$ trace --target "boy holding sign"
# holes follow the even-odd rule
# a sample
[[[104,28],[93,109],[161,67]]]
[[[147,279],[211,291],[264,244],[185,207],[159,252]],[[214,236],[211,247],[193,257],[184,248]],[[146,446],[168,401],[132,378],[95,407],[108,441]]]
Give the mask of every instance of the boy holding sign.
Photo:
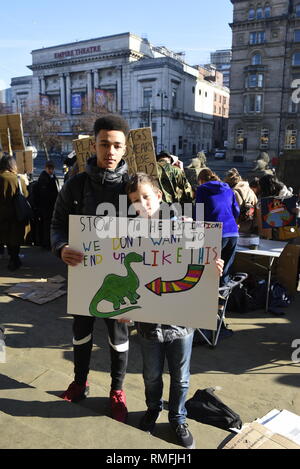
[[[113,115],[106,115],[96,120],[94,127],[96,155],[89,159],[85,172],[78,174],[67,181],[58,195],[51,226],[51,239],[53,251],[69,266],[75,266],[81,263],[84,257],[83,253],[73,249],[68,244],[68,233],[69,215],[96,215],[97,206],[102,203],[113,204],[118,214],[119,210],[119,194],[125,194],[125,187],[128,177],[128,167],[123,157],[126,150],[126,137],[129,131],[127,123],[121,116]],[[110,396],[111,414],[114,419],[125,423],[127,416],[126,398],[123,388],[123,383],[127,367],[129,342],[127,325],[106,318],[105,321],[108,331],[111,360],[111,375],[112,379]],[[73,331],[74,335],[73,342],[75,379],[61,396],[65,401],[76,402],[84,398],[88,391],[87,379],[93,342],[92,335],[95,318],[91,316],[84,316],[79,315],[74,316]]]

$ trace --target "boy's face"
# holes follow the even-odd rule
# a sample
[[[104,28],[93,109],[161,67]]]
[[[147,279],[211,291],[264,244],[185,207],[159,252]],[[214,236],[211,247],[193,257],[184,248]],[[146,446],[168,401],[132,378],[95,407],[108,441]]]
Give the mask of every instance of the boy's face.
[[[136,191],[129,194],[129,198],[133,205],[138,215],[144,218],[152,217],[155,213],[159,210],[162,199],[162,193],[158,190],[154,189],[150,184],[141,184]]]
[[[126,150],[126,137],[122,131],[108,130],[104,130],[102,129],[97,135],[95,142],[95,148],[97,159],[97,166],[101,168],[114,170],[118,165],[120,161],[124,155]]]

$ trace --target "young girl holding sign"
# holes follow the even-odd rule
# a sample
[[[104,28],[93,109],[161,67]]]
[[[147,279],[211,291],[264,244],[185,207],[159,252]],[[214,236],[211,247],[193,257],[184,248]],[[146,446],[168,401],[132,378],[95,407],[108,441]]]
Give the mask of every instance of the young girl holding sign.
[[[140,340],[143,360],[143,373],[147,410],[140,422],[140,429],[152,434],[156,422],[163,408],[163,382],[162,378],[165,358],[167,358],[170,376],[169,407],[169,421],[180,445],[186,448],[195,448],[194,440],[186,422],[186,411],[185,404],[189,386],[191,356],[194,330],[187,327],[172,325],[145,323],[136,323]],[[145,218],[158,218],[162,196],[157,180],[143,173],[137,173],[131,177],[127,185],[127,194],[138,215]],[[222,274],[223,262],[220,258],[215,262],[220,276]]]

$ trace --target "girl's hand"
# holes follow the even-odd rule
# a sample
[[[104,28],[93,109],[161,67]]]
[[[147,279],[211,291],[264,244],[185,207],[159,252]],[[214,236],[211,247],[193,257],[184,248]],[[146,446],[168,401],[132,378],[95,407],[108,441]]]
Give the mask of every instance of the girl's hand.
[[[217,259],[216,260],[216,267],[220,277],[222,276],[223,272],[224,264],[224,260],[220,258],[219,258]]]

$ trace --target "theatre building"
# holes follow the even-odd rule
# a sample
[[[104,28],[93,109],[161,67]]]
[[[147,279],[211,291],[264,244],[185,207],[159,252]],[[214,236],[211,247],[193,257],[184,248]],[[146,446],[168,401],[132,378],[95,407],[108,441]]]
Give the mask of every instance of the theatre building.
[[[27,67],[33,71],[31,76],[12,78],[13,112],[22,112],[28,107],[38,104],[47,107],[56,108],[60,122],[61,151],[72,151],[72,141],[81,132],[82,120],[86,115],[96,116],[99,111],[119,112],[127,119],[131,128],[151,126],[156,150],[167,149],[171,152],[183,157],[192,155],[203,149],[210,150],[213,144],[213,102],[214,98],[213,85],[202,79],[197,68],[187,65],[182,54],[173,52],[163,47],[156,47],[150,44],[148,40],[127,32],[115,35],[38,49],[32,51],[32,64]],[[202,102],[205,94],[206,101]]]

